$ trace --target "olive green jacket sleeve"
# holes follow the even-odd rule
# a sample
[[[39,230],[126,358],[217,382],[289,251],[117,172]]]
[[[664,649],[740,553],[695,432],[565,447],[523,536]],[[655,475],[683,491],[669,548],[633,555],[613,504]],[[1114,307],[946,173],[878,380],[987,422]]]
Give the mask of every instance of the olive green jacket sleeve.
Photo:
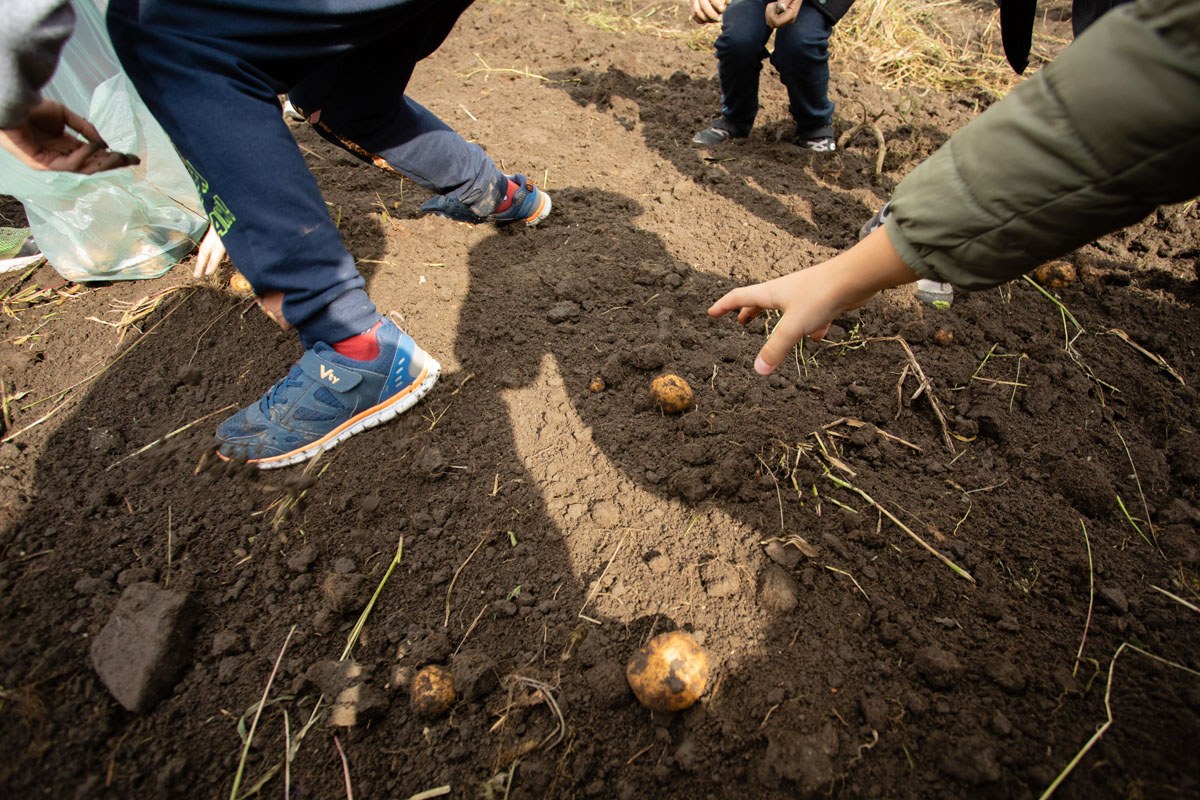
[[[920,276],[948,282],[965,289],[986,288],[1013,279],[1044,262],[1145,217],[1159,205],[1183,201],[1200,194],[1200,0],[1141,0],[1106,14],[1050,64],[949,139],[944,146],[911,172],[894,191],[886,229],[901,258]]]

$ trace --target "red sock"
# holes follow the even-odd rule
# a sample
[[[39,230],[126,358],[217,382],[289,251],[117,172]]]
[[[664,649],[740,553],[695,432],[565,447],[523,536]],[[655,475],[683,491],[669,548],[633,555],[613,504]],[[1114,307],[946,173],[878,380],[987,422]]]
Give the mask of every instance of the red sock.
[[[495,209],[494,213],[501,213],[507,210],[511,207],[515,193],[519,190],[520,186],[510,179],[507,179],[507,187],[504,199],[501,202]]]
[[[332,346],[335,351],[341,355],[351,359],[367,361],[376,359],[380,352],[375,333],[382,323],[381,319],[368,330],[335,343]]]

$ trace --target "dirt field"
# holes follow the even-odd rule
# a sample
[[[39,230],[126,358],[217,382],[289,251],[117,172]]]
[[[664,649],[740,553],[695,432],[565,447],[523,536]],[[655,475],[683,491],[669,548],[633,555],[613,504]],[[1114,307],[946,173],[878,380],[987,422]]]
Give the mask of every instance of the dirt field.
[[[555,212],[540,228],[495,230],[414,217],[425,191],[354,160],[298,125],[294,130],[381,308],[395,313],[445,368],[432,395],[398,422],[351,440],[308,470],[215,469],[206,457],[215,423],[284,374],[300,350],[246,300],[191,278],[187,265],[154,282],[72,287],[44,267],[20,283],[6,275],[0,351],[6,426],[0,459],[0,792],[10,798],[217,798],[230,796],[255,710],[280,659],[244,763],[241,794],[319,798],[357,798],[405,798],[444,786],[450,798],[1039,797],[1111,715],[1112,724],[1056,790],[1066,798],[1200,797],[1200,614],[1200,432],[1196,206],[1174,207],[1071,256],[1079,278],[1047,295],[1025,281],[958,299],[950,310],[931,309],[899,289],[845,318],[770,379],[751,371],[764,329],[705,317],[706,306],[730,288],[814,263],[849,245],[898,179],[987,104],[979,93],[892,89],[846,44],[834,56],[839,132],[876,113],[889,149],[877,178],[875,139],[865,133],[836,155],[808,154],[791,143],[782,88],[767,69],[759,127],[749,139],[710,153],[688,143],[719,103],[712,53],[653,30],[617,31],[577,6],[539,0],[478,3],[409,91],[510,169],[549,187]],[[89,652],[127,587],[147,582],[186,598],[191,615],[176,628],[165,698],[138,714],[122,709],[96,675]],[[704,697],[686,713],[655,715],[637,704],[625,683],[625,662],[654,632],[691,630],[711,659]],[[427,663],[453,668],[459,700],[447,716],[419,718],[399,682]],[[666,416],[649,399],[648,384],[663,371],[681,374],[695,390],[694,409]],[[351,651],[357,678],[335,664],[403,539],[403,550]],[[973,31],[989,24],[991,3],[964,3],[945,12]],[[120,328],[120,304],[167,290],[146,318]],[[357,684],[356,724],[334,727],[330,713],[334,699]],[[688,30],[681,4],[660,9],[653,25]]]

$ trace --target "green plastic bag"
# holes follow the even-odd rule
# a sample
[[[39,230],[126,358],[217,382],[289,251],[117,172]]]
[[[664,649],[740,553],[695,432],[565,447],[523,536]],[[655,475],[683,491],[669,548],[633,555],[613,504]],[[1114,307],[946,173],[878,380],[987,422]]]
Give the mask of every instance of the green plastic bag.
[[[0,150],[0,192],[22,201],[35,239],[50,264],[64,277],[73,281],[101,281],[152,278],[164,273],[196,247],[208,224],[192,181],[172,145],[124,75],[107,36],[102,9],[92,0],[76,2],[76,30],[66,45],[56,73],[42,94],[86,115],[113,149],[139,155],[142,164],[88,176],[31,169],[6,152]]]

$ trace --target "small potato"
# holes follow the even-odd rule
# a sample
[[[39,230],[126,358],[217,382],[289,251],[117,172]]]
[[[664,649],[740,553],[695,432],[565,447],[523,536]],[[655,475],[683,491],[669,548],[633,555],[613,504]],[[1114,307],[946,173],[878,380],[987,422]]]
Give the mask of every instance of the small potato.
[[[708,675],[708,660],[705,652],[691,635],[681,630],[656,635],[629,660],[626,671],[627,680],[636,697],[643,706],[655,711],[678,711],[688,708],[696,702],[704,691]]]
[[[947,329],[938,329],[933,336],[934,340],[938,345],[945,346],[952,344],[954,340],[954,336],[953,332]]]
[[[413,710],[420,716],[428,718],[439,716],[449,710],[456,698],[456,693],[452,673],[447,669],[439,665],[429,665],[418,671],[413,678],[410,687],[410,697]]]
[[[606,388],[606,382],[602,376],[596,375],[589,384],[589,391],[594,394],[604,391]]]
[[[650,391],[653,398],[661,409],[666,413],[674,414],[683,412],[692,407],[693,403],[693,393],[691,387],[682,377],[672,374],[664,374],[654,379],[651,384]]]
[[[1037,267],[1032,274],[1034,280],[1043,287],[1051,289],[1060,289],[1074,282],[1078,276],[1074,265],[1065,261],[1052,261]]]
[[[232,275],[229,282],[229,290],[233,293],[239,295],[248,295],[253,294],[253,290],[247,279],[239,272],[235,270]]]

